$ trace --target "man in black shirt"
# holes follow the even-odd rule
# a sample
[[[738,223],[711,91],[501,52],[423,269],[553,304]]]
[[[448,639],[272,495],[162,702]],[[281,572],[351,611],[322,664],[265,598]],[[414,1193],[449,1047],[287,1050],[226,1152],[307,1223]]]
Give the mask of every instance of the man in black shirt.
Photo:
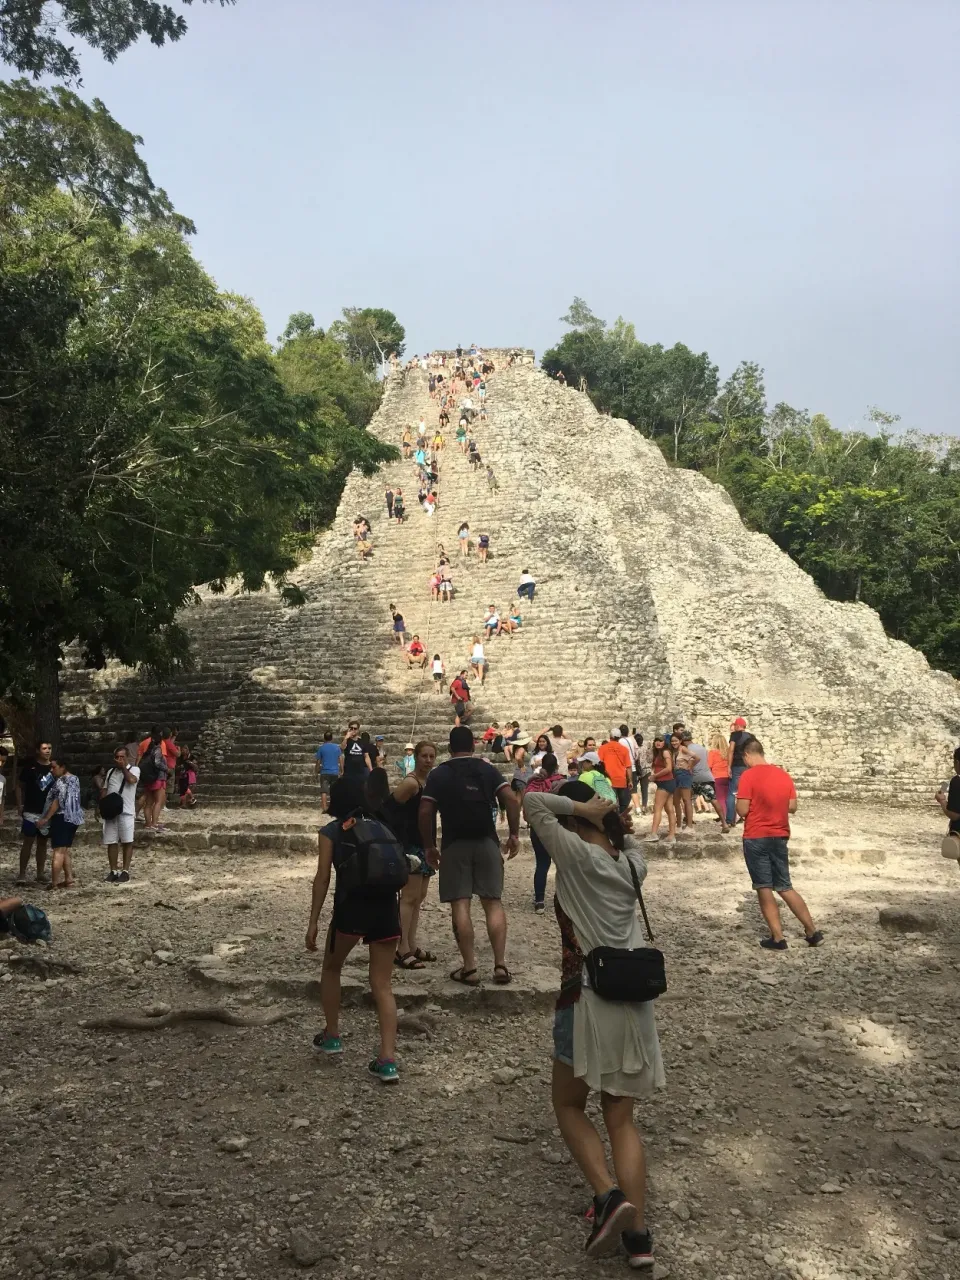
[[[38,883],[43,883],[49,828],[39,828],[38,822],[46,807],[47,794],[54,781],[51,768],[52,747],[50,743],[40,743],[34,761],[21,767],[17,780],[16,795],[18,808],[21,818],[21,834],[22,838],[17,885],[27,885],[27,869],[35,843],[36,878]]]
[[[419,830],[428,862],[439,869],[439,900],[450,903],[454,933],[463,964],[450,975],[452,979],[470,986],[479,985],[471,913],[472,896],[480,898],[494,955],[493,982],[504,985],[513,978],[505,962],[507,924],[502,902],[503,858],[497,836],[495,815],[498,802],[505,808],[510,828],[505,857],[512,859],[519,850],[520,801],[498,769],[474,755],[474,736],[468,727],[460,724],[449,733],[450,758],[431,771],[422,792],[419,813]],[[442,829],[441,852],[436,847],[436,819],[439,811]]]
[[[378,757],[378,750],[371,741],[369,733],[365,731],[355,736],[349,735],[345,741],[343,767],[344,776],[364,778],[376,765]]]

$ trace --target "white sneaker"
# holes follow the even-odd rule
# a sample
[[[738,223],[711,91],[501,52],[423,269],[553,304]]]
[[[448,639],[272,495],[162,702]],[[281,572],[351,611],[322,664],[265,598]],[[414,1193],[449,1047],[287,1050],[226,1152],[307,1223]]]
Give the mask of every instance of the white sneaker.
[[[659,842],[664,838],[658,833],[649,833],[645,838],[645,842]]]

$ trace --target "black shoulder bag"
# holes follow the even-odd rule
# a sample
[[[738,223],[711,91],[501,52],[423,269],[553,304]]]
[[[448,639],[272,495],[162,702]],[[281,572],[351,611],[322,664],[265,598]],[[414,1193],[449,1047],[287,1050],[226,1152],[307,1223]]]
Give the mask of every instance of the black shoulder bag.
[[[108,820],[118,818],[123,812],[123,788],[126,783],[125,771],[121,770],[121,783],[119,792],[108,792],[101,796],[98,803],[98,810],[101,817]],[[104,780],[104,787],[108,786],[110,777],[113,771],[111,767]]]
[[[637,1003],[652,1001],[667,990],[664,956],[659,949],[651,946],[633,949],[605,947],[594,948],[584,957],[590,988],[603,999],[616,1002]],[[654,941],[635,868],[625,853],[649,941]]]

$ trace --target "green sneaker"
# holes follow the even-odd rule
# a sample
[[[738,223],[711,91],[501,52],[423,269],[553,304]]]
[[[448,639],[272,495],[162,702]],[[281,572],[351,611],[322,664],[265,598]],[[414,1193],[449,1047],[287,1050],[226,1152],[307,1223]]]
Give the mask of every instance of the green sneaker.
[[[315,1036],[313,1042],[314,1052],[330,1057],[338,1056],[343,1053],[343,1046],[342,1039],[338,1036],[328,1036],[325,1030]]]
[[[391,1060],[382,1060],[378,1057],[372,1060],[368,1066],[368,1072],[379,1079],[382,1084],[394,1084],[399,1082],[399,1075],[395,1062]]]

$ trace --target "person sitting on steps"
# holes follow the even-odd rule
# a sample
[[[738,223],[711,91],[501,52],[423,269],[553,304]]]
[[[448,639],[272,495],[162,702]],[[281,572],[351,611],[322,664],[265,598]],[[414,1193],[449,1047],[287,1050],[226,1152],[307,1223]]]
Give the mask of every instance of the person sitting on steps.
[[[422,669],[427,665],[428,657],[425,648],[420,640],[418,635],[414,635],[405,653],[408,667],[418,666]]]
[[[489,604],[483,622],[483,629],[484,633],[488,639],[501,633],[501,623],[499,615],[494,604]]]
[[[512,638],[512,634],[522,629],[523,619],[518,607],[510,608],[507,618],[501,620],[501,629],[500,634],[505,634]]]

